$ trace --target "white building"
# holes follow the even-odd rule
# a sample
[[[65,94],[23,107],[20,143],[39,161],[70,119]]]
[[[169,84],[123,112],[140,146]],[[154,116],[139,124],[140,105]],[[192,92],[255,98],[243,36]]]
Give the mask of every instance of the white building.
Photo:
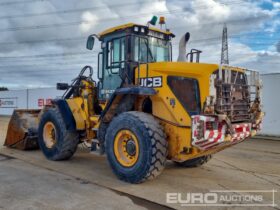
[[[50,99],[58,98],[62,96],[64,92],[65,91],[60,91],[55,88],[39,88],[37,89],[13,90],[9,91],[0,91],[0,115],[10,115],[12,114],[14,109],[38,109],[42,108],[46,104],[50,103]]]
[[[270,74],[267,74],[261,75],[262,82],[263,84],[262,95],[262,99],[263,107],[265,114],[262,131],[261,130],[261,134],[265,135],[276,136],[280,136],[280,111],[277,109],[280,108],[280,97],[279,99],[280,91],[280,73],[274,73]]]

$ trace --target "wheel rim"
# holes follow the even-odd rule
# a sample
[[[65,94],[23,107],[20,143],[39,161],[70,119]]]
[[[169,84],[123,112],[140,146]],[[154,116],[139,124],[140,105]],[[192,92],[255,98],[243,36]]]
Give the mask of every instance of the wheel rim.
[[[56,141],[56,130],[54,124],[52,122],[48,122],[44,125],[43,134],[43,139],[46,146],[46,147],[50,149],[51,148],[55,145]]]
[[[117,134],[114,141],[114,153],[117,160],[121,165],[127,167],[131,167],[137,162],[139,155],[139,145],[137,137],[129,130],[122,130],[117,133]]]

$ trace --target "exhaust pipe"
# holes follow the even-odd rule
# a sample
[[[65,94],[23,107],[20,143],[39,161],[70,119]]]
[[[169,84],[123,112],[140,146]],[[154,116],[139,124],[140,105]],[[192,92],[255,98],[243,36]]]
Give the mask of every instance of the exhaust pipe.
[[[179,42],[179,54],[177,60],[177,61],[181,62],[185,62],[187,61],[186,54],[186,47],[188,40],[189,42],[190,37],[190,33],[188,32],[184,34],[184,37],[183,35]]]

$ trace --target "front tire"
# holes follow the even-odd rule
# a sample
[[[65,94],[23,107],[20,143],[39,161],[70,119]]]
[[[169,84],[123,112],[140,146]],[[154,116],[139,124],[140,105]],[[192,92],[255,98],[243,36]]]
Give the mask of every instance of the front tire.
[[[68,131],[65,124],[60,112],[58,108],[50,108],[45,111],[41,117],[38,130],[38,143],[45,157],[51,160],[57,161],[62,160],[66,160],[72,157],[76,150],[79,140],[79,134],[75,131]]]
[[[126,112],[121,114],[112,120],[106,132],[106,152],[109,163],[113,171],[117,176],[121,180],[132,183],[138,183],[155,178],[163,171],[165,165],[167,153],[167,143],[165,134],[162,127],[156,119],[151,115],[140,112],[133,111],[131,112]]]

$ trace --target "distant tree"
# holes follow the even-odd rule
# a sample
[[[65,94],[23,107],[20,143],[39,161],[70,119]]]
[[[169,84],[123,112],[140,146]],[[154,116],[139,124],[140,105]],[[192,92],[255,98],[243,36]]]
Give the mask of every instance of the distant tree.
[[[6,87],[0,87],[0,91],[7,91],[9,89]]]

